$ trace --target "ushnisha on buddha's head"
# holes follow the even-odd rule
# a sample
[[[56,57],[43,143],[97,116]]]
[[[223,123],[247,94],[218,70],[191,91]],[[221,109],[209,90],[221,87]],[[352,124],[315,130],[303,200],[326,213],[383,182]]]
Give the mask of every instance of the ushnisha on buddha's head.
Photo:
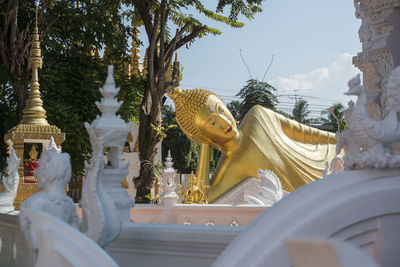
[[[203,89],[182,90],[177,88],[175,88],[172,94],[169,95],[174,101],[176,109],[176,119],[179,125],[188,137],[197,142],[210,144],[218,148],[223,144],[233,139],[238,133],[236,122],[232,115],[222,100],[216,95],[210,91]]]

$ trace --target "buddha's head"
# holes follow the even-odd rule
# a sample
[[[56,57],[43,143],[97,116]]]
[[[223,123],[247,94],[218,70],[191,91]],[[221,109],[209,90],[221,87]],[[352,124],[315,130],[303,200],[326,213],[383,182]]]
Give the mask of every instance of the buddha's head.
[[[169,95],[174,101],[176,109],[176,119],[179,125],[186,135],[193,140],[200,143],[206,143],[214,146],[220,150],[221,145],[233,139],[238,133],[238,132],[235,120],[223,101],[216,95],[210,91],[203,89],[183,90],[175,89],[173,94]]]

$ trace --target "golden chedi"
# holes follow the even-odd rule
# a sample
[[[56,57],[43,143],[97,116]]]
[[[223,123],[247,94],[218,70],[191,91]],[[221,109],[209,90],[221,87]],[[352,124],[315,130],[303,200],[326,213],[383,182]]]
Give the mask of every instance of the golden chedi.
[[[258,168],[271,170],[279,177],[283,189],[290,192],[303,185],[321,178],[326,163],[335,157],[335,146],[336,142],[334,134],[301,124],[285,117],[269,109],[256,105],[247,113],[239,127],[236,124],[235,120],[221,99],[213,93],[205,89],[182,90],[176,88],[170,96],[175,101],[176,111],[176,119],[179,125],[189,138],[201,144],[201,153],[197,173],[198,178],[208,183],[209,178],[209,149],[210,145],[221,151],[222,155],[210,182],[211,187],[208,194],[208,199],[211,203],[248,178],[258,176]]]
[[[33,35],[32,46],[30,50],[29,67],[32,71],[30,90],[28,93],[28,98],[26,102],[26,106],[22,113],[22,118],[18,125],[9,130],[4,137],[5,144],[11,141],[12,146],[15,150],[18,158],[23,158],[25,143],[41,143],[42,147],[47,144],[52,136],[57,146],[60,146],[65,139],[65,134],[57,126],[49,124],[46,118],[46,111],[43,107],[43,102],[40,95],[40,88],[38,71],[42,66],[42,62],[38,29],[38,7],[36,4],[36,15]],[[20,178],[16,197],[14,201],[15,209],[19,210],[19,205],[27,198],[40,191],[36,181],[32,175],[33,169],[25,173],[24,168],[23,160],[20,161],[19,172]],[[35,165],[31,158],[31,168]],[[36,152],[32,151],[32,156]]]

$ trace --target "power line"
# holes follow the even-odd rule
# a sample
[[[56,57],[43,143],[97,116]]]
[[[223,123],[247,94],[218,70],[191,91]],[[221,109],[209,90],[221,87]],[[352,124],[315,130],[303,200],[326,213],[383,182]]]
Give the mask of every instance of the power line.
[[[183,86],[195,88],[200,88],[218,91],[229,92],[235,91],[231,89],[213,87],[209,87],[200,85],[184,84],[180,84]],[[334,99],[327,99],[313,96],[305,95],[298,95],[298,99],[300,99],[303,97],[308,98],[319,99],[317,100],[323,102],[336,103],[342,103],[343,101],[344,100]],[[293,94],[278,94],[277,97],[286,97],[290,98],[296,96]],[[231,98],[235,98],[240,99],[235,96],[230,96]],[[221,96],[220,93],[219,96]]]

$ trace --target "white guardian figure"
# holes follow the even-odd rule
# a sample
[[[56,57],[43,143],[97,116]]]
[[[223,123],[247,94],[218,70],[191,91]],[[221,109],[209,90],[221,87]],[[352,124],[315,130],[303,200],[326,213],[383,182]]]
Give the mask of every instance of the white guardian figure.
[[[21,159],[17,157],[14,149],[12,149],[10,155],[7,159],[8,169],[8,175],[2,177],[2,181],[5,188],[5,190],[0,193],[0,213],[8,213],[14,211],[13,203],[16,196],[19,180],[18,168],[20,160]]]

